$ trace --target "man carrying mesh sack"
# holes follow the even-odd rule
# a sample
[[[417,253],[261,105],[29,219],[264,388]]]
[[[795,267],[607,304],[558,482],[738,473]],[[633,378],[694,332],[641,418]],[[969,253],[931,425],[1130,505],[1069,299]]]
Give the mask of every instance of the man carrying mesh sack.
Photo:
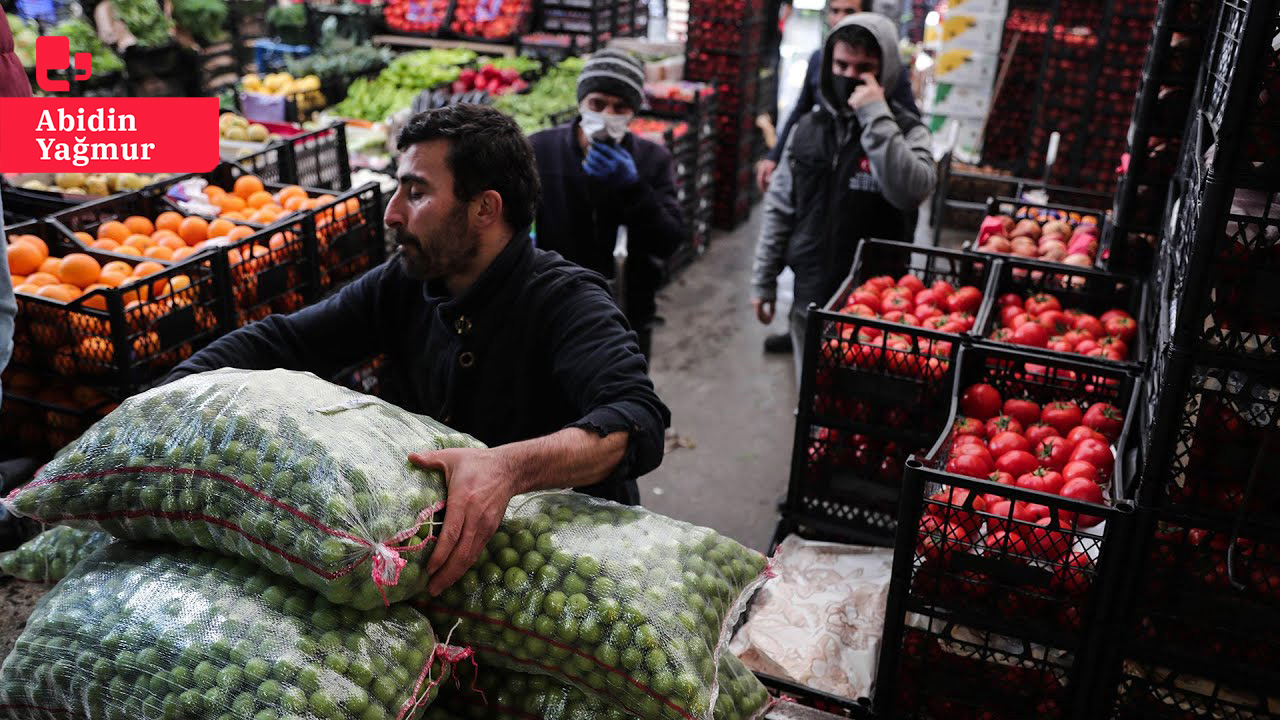
[[[413,464],[445,473],[448,495],[446,519],[428,566],[432,595],[450,586],[471,566],[494,533],[512,496],[534,490],[565,487],[630,505],[640,502],[635,479],[660,464],[669,412],[653,390],[635,336],[617,308],[602,277],[532,246],[528,233],[539,198],[539,182],[530,145],[513,120],[488,107],[461,104],[415,115],[398,136],[399,187],[387,207],[385,223],[399,250],[386,262],[324,301],[289,315],[275,315],[224,336],[177,367],[167,380],[219,368],[306,370],[326,378],[375,354],[386,355],[394,385],[404,391],[395,401],[407,410],[435,418],[490,445],[487,449],[455,448],[410,455]]]

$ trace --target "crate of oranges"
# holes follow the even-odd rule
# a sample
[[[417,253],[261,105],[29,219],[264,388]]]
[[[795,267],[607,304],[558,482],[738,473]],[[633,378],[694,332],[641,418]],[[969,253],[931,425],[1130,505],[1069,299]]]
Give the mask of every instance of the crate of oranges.
[[[384,237],[382,195],[375,182],[347,191],[333,191],[296,185],[266,183],[232,163],[223,163],[210,173],[184,176],[175,180],[166,187],[166,199],[186,212],[198,214],[215,210],[218,218],[255,224],[296,220],[299,214],[310,218],[318,266],[318,283],[321,292],[330,290],[354,278],[385,260],[386,252]]]
[[[56,378],[42,377],[33,373],[8,369],[3,376],[4,404],[0,417],[0,444],[7,450],[43,461],[77,438],[93,424],[115,409],[120,401],[98,389]]]
[[[98,250],[80,248],[54,220],[29,222],[7,228],[7,255],[19,309],[15,324],[13,362],[15,368],[54,375],[83,383],[129,391],[146,386],[203,345],[230,329],[231,315],[225,283],[229,273],[221,256],[200,257],[170,264],[138,257],[120,257]]]

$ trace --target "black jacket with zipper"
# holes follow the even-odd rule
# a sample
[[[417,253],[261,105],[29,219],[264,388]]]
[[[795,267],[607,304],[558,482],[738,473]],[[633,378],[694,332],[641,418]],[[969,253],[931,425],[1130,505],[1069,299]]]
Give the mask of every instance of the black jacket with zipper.
[[[568,124],[531,135],[542,186],[542,198],[535,224],[535,242],[539,248],[556,251],[569,260],[612,279],[614,273],[613,252],[619,225],[628,227],[627,316],[633,327],[643,328],[653,320],[656,308],[655,295],[665,262],[688,234],[677,195],[671,154],[665,147],[628,133],[620,145],[633,155],[639,180],[629,187],[613,189],[586,174],[582,167],[585,156],[577,140],[578,119]]]

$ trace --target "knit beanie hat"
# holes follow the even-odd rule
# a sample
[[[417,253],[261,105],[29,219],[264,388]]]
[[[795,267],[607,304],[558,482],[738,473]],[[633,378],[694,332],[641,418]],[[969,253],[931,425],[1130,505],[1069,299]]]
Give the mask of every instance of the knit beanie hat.
[[[612,49],[604,49],[593,53],[586,62],[578,78],[577,91],[578,103],[591,92],[600,92],[621,98],[637,111],[644,106],[644,87],[645,77],[643,65],[632,55],[624,51]]]

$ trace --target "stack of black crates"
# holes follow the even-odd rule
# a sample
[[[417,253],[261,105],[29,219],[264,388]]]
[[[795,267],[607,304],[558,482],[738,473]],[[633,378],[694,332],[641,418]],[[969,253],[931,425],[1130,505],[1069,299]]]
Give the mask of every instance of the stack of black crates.
[[[694,0],[690,3],[685,72],[686,79],[712,84],[716,89],[718,104],[714,121],[718,142],[715,171],[714,225],[731,230],[746,219],[752,201],[753,165],[758,156],[756,117],[760,83],[759,70],[764,64],[761,49],[764,25],[763,0]]]
[[[678,248],[667,263],[668,278],[685,267],[708,249],[712,217],[716,151],[716,114],[717,99],[714,87],[707,84],[687,84],[688,100],[648,93],[649,114],[656,117],[686,122],[690,129],[687,137],[667,145],[673,154],[678,196],[689,233],[689,240]]]
[[[1156,331],[1142,427],[1146,447],[1142,480],[1137,490],[1140,512],[1125,603],[1130,616],[1115,648],[1114,718],[1276,717],[1275,691],[1280,681],[1280,486],[1276,481],[1280,455],[1280,362],[1280,155],[1275,151],[1280,122],[1280,61],[1273,41],[1280,31],[1280,0],[1225,0],[1207,4],[1213,15],[1204,21],[1207,56],[1190,100],[1192,108],[1154,262],[1151,310],[1162,313]],[[1171,11],[1184,2],[1165,2]]]
[[[566,54],[576,54],[580,51],[591,52],[604,46],[612,37],[642,37],[648,34],[648,10],[644,0],[548,0],[539,4],[537,27],[539,31],[567,36]]]

